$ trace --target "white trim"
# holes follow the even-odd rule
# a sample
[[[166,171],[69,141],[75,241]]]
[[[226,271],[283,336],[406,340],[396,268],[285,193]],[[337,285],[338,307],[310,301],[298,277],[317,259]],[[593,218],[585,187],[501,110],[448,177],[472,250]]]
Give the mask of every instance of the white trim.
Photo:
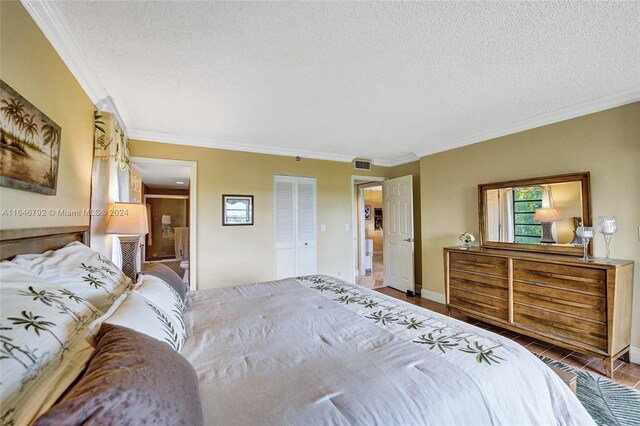
[[[189,205],[190,216],[189,225],[190,252],[189,261],[189,281],[190,291],[198,290],[197,281],[197,262],[198,258],[197,253],[197,167],[198,165],[196,161],[180,160],[167,159],[143,157],[138,157],[132,156],[130,159],[132,163],[163,164],[170,164],[190,167]]]
[[[352,256],[353,274],[351,278],[351,282],[355,283],[358,269],[356,260],[361,253],[358,252],[358,241],[359,235],[357,234],[359,217],[358,212],[358,208],[356,208],[356,192],[359,190],[356,187],[356,181],[371,182],[383,182],[388,178],[362,175],[351,175],[351,184],[350,188],[351,196],[352,222],[351,230],[352,236]],[[363,247],[360,248],[364,251]]]
[[[356,156],[325,153],[320,152],[282,148],[237,143],[229,141],[223,141],[212,139],[182,135],[136,129],[129,129],[129,138],[145,141],[211,148],[236,151],[285,156],[306,158],[331,161],[344,162],[351,162]]]
[[[444,294],[427,290],[422,288],[421,293],[421,297],[429,300],[437,302],[443,304],[445,304],[445,298]]]
[[[631,362],[636,364],[640,364],[640,348],[631,346],[630,349],[630,360]]]
[[[45,1],[21,0],[22,4],[52,45],[91,100],[99,110],[111,112],[116,115],[123,129],[127,133],[126,125],[114,102],[87,61],[64,18],[58,11],[54,2]]]
[[[439,143],[428,147],[420,151],[416,151],[416,155],[421,157],[488,140],[559,122],[628,104],[640,101],[640,89],[636,89],[604,97],[559,109],[551,112],[538,115],[494,130],[482,132]]]
[[[188,199],[190,195],[175,195],[155,194],[144,194],[144,198],[155,198],[176,199]]]
[[[392,167],[412,162],[419,161],[420,157],[411,151],[410,153],[390,160],[376,159],[372,160],[373,165],[387,167]]]

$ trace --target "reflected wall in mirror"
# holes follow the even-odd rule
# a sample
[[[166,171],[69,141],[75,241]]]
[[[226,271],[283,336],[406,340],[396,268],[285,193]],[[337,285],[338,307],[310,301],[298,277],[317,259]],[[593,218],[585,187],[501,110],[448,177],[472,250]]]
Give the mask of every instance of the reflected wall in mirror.
[[[486,247],[503,248],[571,254],[580,254],[582,249],[582,241],[576,236],[575,229],[582,223],[590,227],[591,218],[589,192],[589,172],[494,183],[479,185],[479,207],[481,246]]]

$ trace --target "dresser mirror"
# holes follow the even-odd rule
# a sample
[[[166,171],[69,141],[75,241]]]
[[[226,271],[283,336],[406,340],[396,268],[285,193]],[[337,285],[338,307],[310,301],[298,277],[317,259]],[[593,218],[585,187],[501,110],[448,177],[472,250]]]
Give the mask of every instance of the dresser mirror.
[[[564,254],[581,255],[583,251],[582,241],[576,234],[576,228],[582,224],[592,226],[590,194],[590,179],[589,172],[490,183],[478,185],[480,241],[482,247]],[[594,253],[591,242],[588,248],[590,254]]]

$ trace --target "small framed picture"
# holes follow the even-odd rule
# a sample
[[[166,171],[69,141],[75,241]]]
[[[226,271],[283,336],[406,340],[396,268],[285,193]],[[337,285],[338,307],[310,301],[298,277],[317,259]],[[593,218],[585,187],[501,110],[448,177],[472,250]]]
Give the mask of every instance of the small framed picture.
[[[223,226],[231,226],[254,225],[253,212],[253,195],[235,195],[223,194],[222,199],[223,197]]]
[[[371,206],[369,205],[365,205],[364,208],[364,216],[365,220],[371,220]]]
[[[375,219],[374,225],[374,229],[377,230],[382,230],[383,224],[383,209],[381,208],[375,208],[374,211],[374,221]]]

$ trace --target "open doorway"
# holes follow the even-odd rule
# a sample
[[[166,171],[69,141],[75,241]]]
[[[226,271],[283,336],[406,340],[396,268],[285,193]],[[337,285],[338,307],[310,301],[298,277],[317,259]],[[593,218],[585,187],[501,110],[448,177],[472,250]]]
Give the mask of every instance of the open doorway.
[[[384,236],[383,221],[383,214],[382,183],[386,178],[378,177],[352,176],[353,202],[354,266],[353,282],[368,288],[379,288],[384,286],[383,243]]]
[[[382,185],[376,182],[373,187],[368,184],[362,185],[362,195],[364,204],[364,208],[361,213],[363,217],[360,223],[363,224],[363,235],[364,239],[359,243],[364,245],[364,256],[362,262],[361,274],[356,278],[356,283],[368,288],[380,288],[385,286],[384,279],[384,270],[383,255],[384,247],[383,210]]]
[[[196,289],[195,276],[195,231],[196,219],[195,196],[196,162],[135,157],[132,160],[132,167],[139,176],[141,183],[141,201],[146,204],[149,217],[149,232],[145,237],[145,241],[142,251],[140,270],[144,270],[154,263],[159,262],[173,270],[182,277],[192,290]]]

